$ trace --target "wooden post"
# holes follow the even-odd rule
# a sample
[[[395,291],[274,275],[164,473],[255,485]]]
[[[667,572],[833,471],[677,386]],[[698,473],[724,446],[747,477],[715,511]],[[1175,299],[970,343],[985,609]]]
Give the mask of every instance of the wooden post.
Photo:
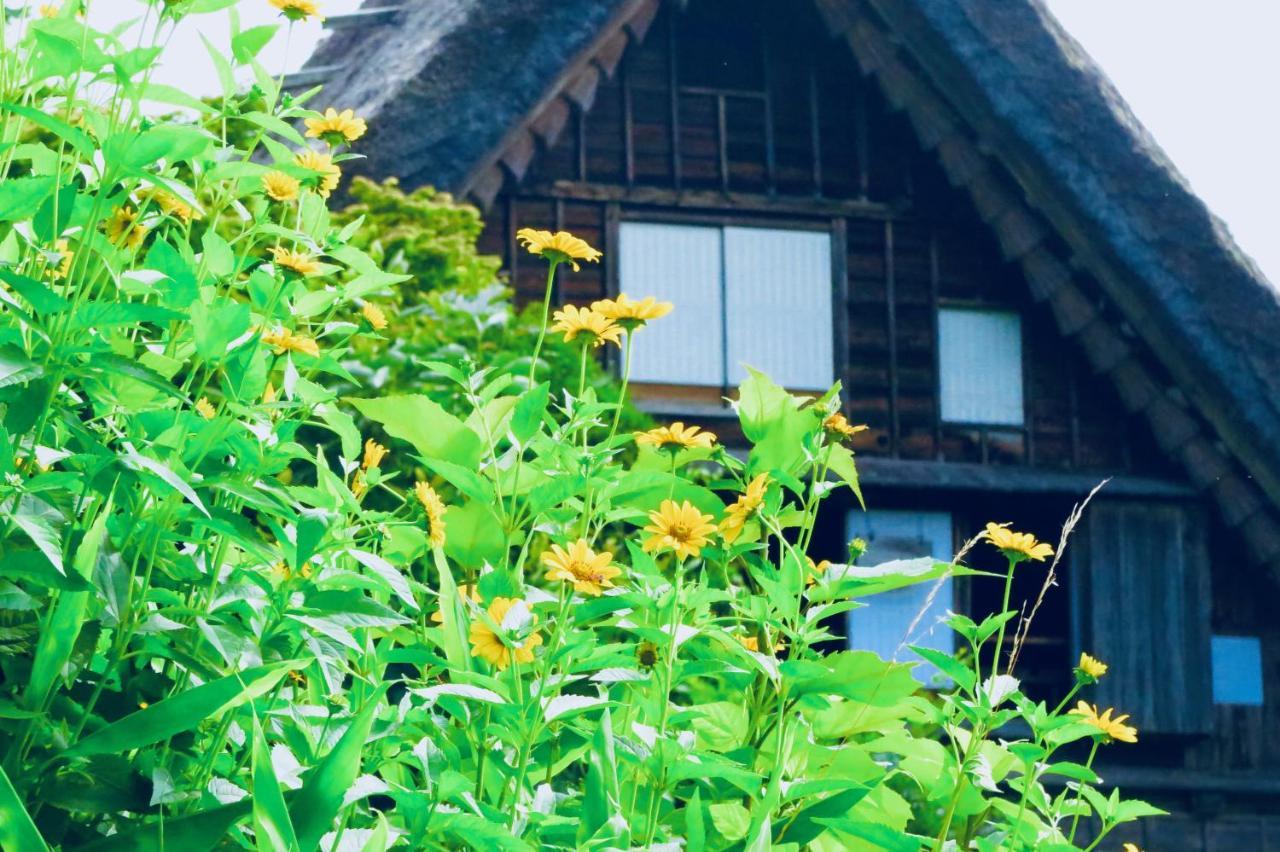
[[[900,429],[898,405],[899,401],[897,336],[896,321],[896,277],[893,220],[889,219],[884,224],[886,312],[888,355],[889,390],[890,450],[892,457],[897,458],[900,453]]]
[[[818,87],[815,66],[811,60],[808,70],[808,95],[810,118],[810,137],[811,145],[813,189],[815,197],[823,197],[822,152],[821,147]]]
[[[670,118],[672,183],[677,192],[683,186],[680,147],[680,95],[678,71],[676,25],[676,11],[674,6],[669,6],[667,21],[668,80]]]

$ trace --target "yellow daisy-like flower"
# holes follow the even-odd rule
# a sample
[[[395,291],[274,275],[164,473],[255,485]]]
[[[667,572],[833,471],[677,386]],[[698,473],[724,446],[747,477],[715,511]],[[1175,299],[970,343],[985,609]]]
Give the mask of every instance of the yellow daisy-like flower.
[[[381,330],[387,328],[388,322],[385,314],[382,309],[370,302],[366,302],[361,308],[361,314],[375,331]]]
[[[865,425],[851,425],[842,413],[837,412],[830,415],[822,422],[822,429],[837,440],[846,440],[858,433],[870,429]]]
[[[304,21],[313,17],[322,22],[326,19],[320,14],[318,3],[313,0],[268,0],[271,6],[279,10],[284,17],[291,21]]]
[[[317,342],[311,338],[293,333],[290,329],[282,327],[275,331],[263,334],[262,341],[265,345],[272,346],[274,355],[280,355],[287,351],[305,354],[318,357],[320,353]],[[274,388],[272,388],[273,395],[274,399]]]
[[[1086,653],[1082,652],[1080,658],[1077,670],[1083,674],[1094,680],[1098,680],[1106,674],[1108,670],[1108,665]]]
[[[270,171],[263,175],[261,180],[264,191],[268,197],[274,200],[284,202],[293,201],[298,198],[301,185],[299,180],[281,171]]]
[[[41,4],[38,8],[38,12],[40,16],[47,19],[51,19],[55,18],[59,15],[60,9],[57,4]]]
[[[740,644],[749,651],[756,653],[760,653],[759,639],[757,635],[751,634],[735,634],[735,637]],[[780,642],[774,644],[773,650],[775,653],[784,649],[785,645]]]
[[[317,191],[324,198],[328,198],[332,192],[339,184],[341,177],[341,168],[333,162],[329,155],[309,149],[296,155],[294,161],[296,165],[316,173],[318,177]]]
[[[212,419],[216,416],[216,410],[207,397],[201,396],[194,405],[194,410],[202,417],[207,420]]]
[[[600,596],[604,590],[614,586],[613,580],[623,572],[612,563],[612,554],[607,551],[595,553],[585,539],[578,539],[566,549],[553,543],[549,550],[542,554],[541,561],[548,569],[547,580],[560,580],[572,583],[575,590],[590,596]]]
[[[649,512],[650,525],[645,527],[644,531],[652,534],[642,545],[646,552],[671,550],[681,559],[697,556],[716,531],[712,516],[701,513],[691,502],[685,501],[680,504],[668,499],[663,501],[658,510]]]
[[[106,235],[111,243],[133,249],[137,249],[146,237],[148,229],[144,226],[138,223],[138,211],[128,206],[122,206],[114,209],[105,224]]]
[[[598,300],[591,305],[592,310],[603,315],[629,331],[643,326],[650,320],[661,318],[671,312],[673,305],[669,302],[658,302],[651,296],[638,301],[631,299],[623,292],[615,299]]]
[[[304,252],[299,252],[279,246],[268,248],[275,265],[303,277],[311,277],[319,273],[322,267],[314,256]]]
[[[639,643],[636,648],[635,653],[637,662],[643,669],[652,669],[657,663],[659,659],[659,650],[655,643],[646,640]]]
[[[152,188],[141,193],[142,197],[149,199],[164,215],[173,217],[186,226],[200,217],[194,208],[172,193],[158,188]]]
[[[352,476],[349,487],[354,497],[358,500],[362,499],[368,490],[368,485],[364,470],[360,469],[355,471]]]
[[[531,254],[540,255],[552,263],[569,262],[575,272],[581,270],[577,260],[597,262],[603,254],[590,246],[587,242],[564,231],[554,232],[525,228],[517,231],[516,238]]]
[[[542,644],[542,638],[537,632],[531,632],[517,647],[511,648],[488,625],[477,619],[471,623],[469,635],[473,654],[487,661],[500,670],[505,670],[513,659],[520,663],[531,663],[534,659],[534,648]],[[486,610],[494,623],[500,626],[511,608],[522,601],[497,596]],[[532,621],[536,625],[536,616]]]
[[[1097,707],[1080,700],[1072,711],[1068,711],[1072,714],[1080,716],[1083,722],[1096,728],[1110,740],[1115,740],[1130,743],[1137,743],[1137,728],[1123,723],[1129,718],[1129,714],[1123,714],[1112,717],[1115,708],[1110,708],[1100,713]]]
[[[568,304],[564,309],[555,312],[552,330],[564,334],[564,340],[567,344],[580,335],[589,337],[593,346],[598,347],[607,342],[619,345],[622,328],[603,315],[592,310]]]
[[[50,268],[49,273],[52,278],[57,279],[64,279],[69,274],[74,256],[70,249],[67,239],[56,239],[54,246],[55,252],[58,258],[56,264]]]
[[[417,482],[415,486],[415,493],[418,500],[426,512],[429,527],[428,536],[429,543],[434,547],[443,547],[445,540],[445,526],[444,515],[446,511],[446,506],[435,490],[425,482]]]
[[[366,121],[354,115],[354,110],[346,109],[340,113],[330,106],[321,117],[304,119],[307,129],[306,136],[312,138],[320,138],[331,145],[336,145],[357,140],[364,135],[367,129]]]
[[[1136,844],[1130,842],[1126,842],[1122,844],[1122,852],[1143,852]]]
[[[384,446],[371,439],[367,439],[364,447],[364,451],[362,463],[362,468],[366,470],[373,468],[377,468],[388,453],[388,449]]]
[[[1009,523],[999,524],[990,521],[981,535],[994,546],[1003,551],[1006,556],[1016,562],[1027,560],[1043,561],[1054,554],[1054,550],[1049,544],[1038,541],[1032,534],[1015,532],[1008,529]]]
[[[805,584],[811,586],[817,583],[819,577],[824,575],[831,566],[831,561],[824,559],[815,563],[811,557],[805,556],[810,572]]]
[[[667,426],[662,426],[643,432],[635,433],[635,440],[638,445],[652,447],[658,450],[669,450],[673,452],[682,449],[702,448],[709,449],[716,442],[716,434],[703,430],[696,426],[685,427],[682,421],[677,421]]]
[[[481,598],[478,586],[465,584],[457,587],[459,596],[464,599],[468,599],[477,604],[481,603]],[[430,615],[430,620],[434,623],[443,623],[443,612],[438,609]]]
[[[734,542],[744,529],[747,520],[758,511],[763,502],[769,483],[768,473],[762,473],[754,478],[748,485],[745,493],[738,497],[734,503],[728,507],[726,515],[720,525],[720,532],[725,542],[730,544]]]

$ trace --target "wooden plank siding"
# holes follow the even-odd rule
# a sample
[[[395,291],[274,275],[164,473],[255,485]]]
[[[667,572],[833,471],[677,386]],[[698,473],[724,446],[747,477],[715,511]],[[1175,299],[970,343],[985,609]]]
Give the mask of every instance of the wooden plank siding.
[[[590,111],[574,110],[569,131],[532,161],[522,181],[510,179],[499,200],[509,219],[486,229],[481,248],[502,254],[520,300],[541,299],[543,281],[539,265],[514,259],[509,235],[518,227],[566,227],[599,247],[604,244],[608,205],[619,204],[624,216],[662,219],[695,211],[732,223],[827,223],[843,235],[846,284],[835,337],[846,341],[845,397],[848,416],[869,426],[854,448],[860,453],[907,459],[1043,466],[1052,469],[1165,473],[1171,466],[1130,451],[1140,433],[1105,383],[1076,380],[1091,370],[1057,335],[1035,332],[1054,325],[1049,310],[1035,303],[1019,268],[1003,260],[1000,248],[966,199],[950,187],[907,123],[857,71],[845,45],[825,38],[815,11],[801,6],[782,19],[764,17],[760,1],[703,0],[682,13],[664,5],[646,40],[627,49],[613,78],[600,80]],[[1018,309],[1026,328],[1025,428],[984,428],[943,423],[938,407],[937,310],[941,304]],[[587,301],[618,290],[607,265],[587,265],[557,288],[557,303]],[[690,393],[648,389],[666,395],[667,410],[677,411]],[[694,394],[695,407],[715,407],[719,394]],[[729,38],[722,31],[729,17],[741,31]],[[757,22],[769,19],[767,41]],[[723,44],[739,46],[725,55]]]

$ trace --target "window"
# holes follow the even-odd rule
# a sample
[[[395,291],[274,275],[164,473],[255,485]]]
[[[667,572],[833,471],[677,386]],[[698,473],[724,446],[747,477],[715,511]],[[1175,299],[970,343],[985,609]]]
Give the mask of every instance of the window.
[[[637,382],[724,387],[735,386],[747,377],[746,365],[762,371],[785,388],[825,391],[833,381],[832,286],[830,235],[824,231],[813,231],[625,222],[620,226],[619,289],[636,298],[650,295],[674,303],[675,311],[637,336],[631,378]]]
[[[939,363],[942,420],[949,422],[1013,426],[1023,425],[1022,336],[1020,318],[1015,312],[948,308],[939,311]]]
[[[919,660],[918,656],[908,650],[897,651],[903,643],[932,648],[948,653],[954,650],[952,630],[939,623],[953,607],[952,581],[947,577],[930,603],[929,598],[936,582],[925,582],[866,598],[866,606],[847,613],[848,641],[851,648],[874,651],[886,659],[905,661]],[[850,513],[847,524],[848,537],[862,536],[869,546],[862,563],[873,565],[895,560],[930,556],[939,560],[949,560],[952,554],[952,520],[949,513],[881,510]],[[921,664],[915,668],[915,676],[925,683],[934,682],[939,672],[933,665]],[[916,626],[907,634],[914,621]]]
[[[1260,638],[1254,637],[1216,635],[1211,637],[1212,683],[1214,704],[1260,706],[1264,704],[1261,645]]]

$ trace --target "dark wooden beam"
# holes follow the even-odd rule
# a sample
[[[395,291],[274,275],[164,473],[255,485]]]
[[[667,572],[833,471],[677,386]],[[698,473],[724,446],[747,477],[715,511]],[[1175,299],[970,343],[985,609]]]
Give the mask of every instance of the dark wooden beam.
[[[622,132],[623,140],[625,182],[628,187],[634,186],[635,180],[635,151],[634,128],[633,99],[629,75],[628,62],[624,56],[620,66],[619,77],[622,101]]]
[[[902,217],[909,212],[904,206],[859,200],[815,199],[805,196],[768,195],[710,190],[675,190],[656,187],[638,186],[631,188],[586,182],[557,181],[550,184],[533,184],[520,188],[524,196],[600,202],[619,202],[638,207],[694,208],[702,210],[766,214],[812,218],[837,216],[876,221]]]
[[[672,185],[679,191],[683,186],[680,144],[680,89],[678,71],[676,9],[670,6],[667,18],[667,46],[668,56],[667,71],[669,96],[671,167]]]
[[[886,220],[884,224],[884,256],[888,358],[889,397],[888,401],[890,452],[895,458],[900,454],[899,390],[896,308],[896,273],[893,220]],[[984,441],[984,461],[985,459],[985,439]]]
[[[1119,473],[1044,470],[1020,465],[988,465],[969,463],[896,459],[860,454],[857,459],[860,480],[864,486],[977,492],[1057,494],[1082,497],[1110,475],[1110,480],[1101,493],[1111,497],[1128,497],[1194,499],[1199,493],[1188,484],[1170,480]]]
[[[724,193],[729,193],[729,168],[727,148],[727,112],[726,97],[722,95],[715,96],[717,128],[717,161],[721,188]]]
[[[817,75],[815,65],[811,59],[808,70],[808,81],[809,130],[811,149],[813,191],[814,197],[823,197],[822,152]]]

